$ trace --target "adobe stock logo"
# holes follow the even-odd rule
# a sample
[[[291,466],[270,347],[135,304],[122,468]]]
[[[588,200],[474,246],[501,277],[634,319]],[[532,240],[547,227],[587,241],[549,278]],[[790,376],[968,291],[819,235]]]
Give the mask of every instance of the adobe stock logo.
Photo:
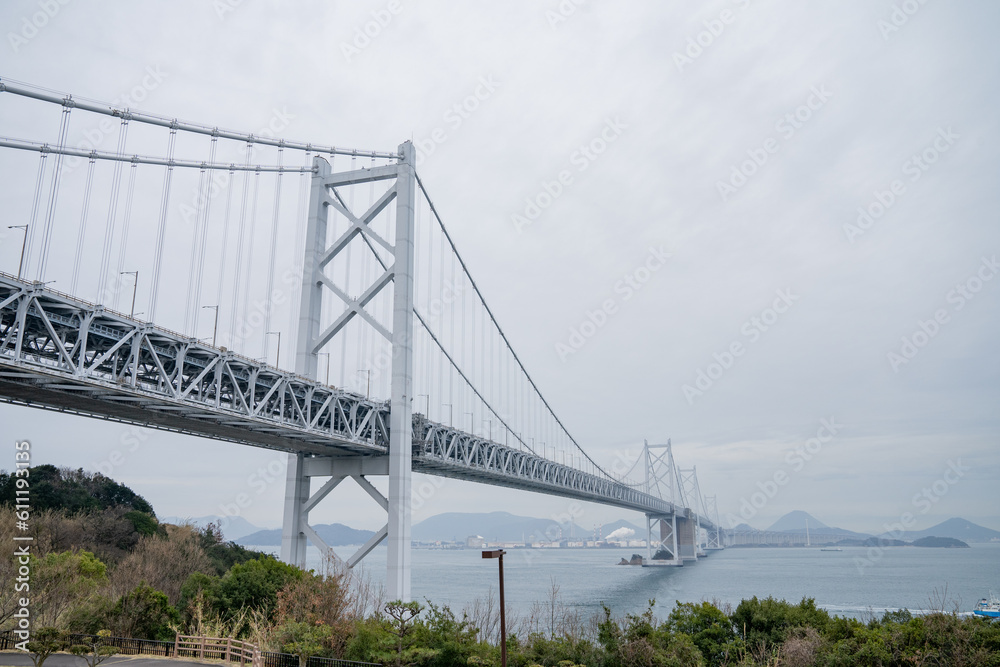
[[[518,234],[522,233],[524,228],[533,224],[575,181],[572,171],[567,168],[559,171],[551,181],[542,181],[536,194],[525,199],[525,206],[521,214],[517,213],[511,215],[511,220]],[[617,117],[607,119],[601,131],[581,146],[570,155],[569,162],[581,173],[587,170],[629,126]]]
[[[917,14],[929,0],[903,0],[903,2],[893,5],[893,9],[888,18],[888,20],[884,19],[879,19],[876,24],[884,40],[888,41],[890,37],[893,33],[897,32],[908,23],[910,19]]]
[[[726,202],[742,188],[766,165],[774,154],[778,153],[782,145],[781,140],[788,142],[826,105],[833,94],[824,84],[811,88],[803,103],[777,120],[774,127],[781,139],[769,136],[761,143],[746,150],[747,159],[731,165],[730,174],[725,180],[717,180],[716,189],[722,201]]]
[[[702,396],[735,365],[737,359],[745,354],[748,348],[741,340],[734,340],[721,352],[713,353],[713,360],[704,369],[698,368],[693,385],[685,384],[680,388],[689,405],[693,405],[696,398]],[[743,323],[739,332],[747,338],[749,343],[755,343],[790,309],[799,296],[793,294],[790,289],[775,291],[776,297],[771,305]]]
[[[372,19],[354,29],[354,36],[350,43],[341,42],[339,46],[342,54],[348,63],[361,54],[377,38],[387,29],[397,15],[402,12],[403,6],[399,0],[389,0],[384,9],[375,10],[371,12]]]
[[[951,321],[951,315],[947,309],[941,308],[935,311],[930,319],[917,321],[917,328],[912,333],[901,338],[901,345],[897,351],[890,351],[887,355],[887,360],[894,373],[898,373],[901,366],[906,365],[918,355],[919,351],[928,345],[940,332],[943,327]],[[957,284],[945,296],[946,303],[953,304],[952,313],[956,313],[964,308],[1000,271],[1000,267],[995,254],[991,258],[981,257],[981,263],[975,272],[965,280]]]
[[[721,11],[716,18],[705,20],[701,23],[704,28],[695,35],[687,39],[686,46],[683,52],[674,52],[673,57],[674,63],[680,73],[684,72],[685,67],[691,66],[699,58],[722,36],[728,26],[736,22],[738,16],[733,10],[726,8]],[[750,0],[734,0],[735,4],[745,11],[750,5]]]
[[[758,490],[741,499],[739,510],[742,521],[749,521],[779,493],[780,489],[790,482],[794,474],[804,469],[807,463],[820,454],[824,446],[832,441],[845,426],[837,423],[832,415],[829,419],[823,418],[816,432],[816,436],[807,440],[802,444],[797,445],[786,453],[785,462],[789,470],[777,469],[770,478],[756,483]],[[729,517],[731,527],[735,525],[734,517]]]
[[[892,207],[908,192],[906,184],[900,179],[893,179],[884,190],[876,188],[873,192],[873,198],[868,204],[857,209],[858,216],[855,224],[843,224],[843,230],[848,241],[853,244],[858,237],[862,236],[887,214]],[[933,140],[921,151],[910,156],[901,166],[902,174],[908,176],[909,183],[915,183],[946,153],[950,150],[961,136],[949,125],[939,127]]]
[[[21,26],[18,34],[11,31],[7,33],[8,40],[14,53],[16,53],[38,35],[40,30],[47,26],[70,0],[42,0],[36,4],[40,11],[35,12],[30,16],[21,16]]]
[[[608,323],[610,317],[619,312],[622,303],[630,301],[644,286],[651,278],[653,274],[660,270],[671,255],[660,248],[650,247],[644,263],[625,275],[614,284],[613,291],[615,295],[620,295],[620,300],[616,297],[604,299],[596,310],[586,310],[586,317],[578,324],[570,328],[568,340],[555,343],[555,350],[563,364],[571,356],[575,354]]]
[[[485,75],[478,78],[476,86],[472,93],[466,96],[459,102],[454,104],[443,113],[442,118],[452,132],[457,131],[481,106],[485,102],[490,99],[500,85],[493,75]],[[434,153],[440,145],[445,143],[450,137],[449,130],[438,125],[430,132],[428,136],[414,141],[414,145],[416,153],[416,165],[421,166],[425,159]]]

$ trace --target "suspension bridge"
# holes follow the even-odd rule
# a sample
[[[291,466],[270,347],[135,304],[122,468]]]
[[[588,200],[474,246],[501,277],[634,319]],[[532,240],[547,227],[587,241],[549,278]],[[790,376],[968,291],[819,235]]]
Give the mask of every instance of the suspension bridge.
[[[288,452],[281,559],[304,567],[307,543],[330,551],[308,522],[309,513],[337,486],[350,478],[387,512],[387,523],[345,563],[351,568],[382,542],[388,542],[387,591],[390,598],[410,599],[410,480],[412,471],[620,507],[647,515],[647,566],[680,565],[723,545],[715,497],[702,495],[695,468],[678,468],[670,445],[645,445],[641,457],[625,473],[602,466],[570,434],[518,357],[450,236],[415,167],[414,148],[408,141],[393,151],[372,151],[284,140],[268,130],[248,134],[115,106],[0,79],[0,171],[7,222],[0,233],[6,255],[18,261],[0,272],[0,401]],[[386,475],[389,493],[383,495],[368,478]]]

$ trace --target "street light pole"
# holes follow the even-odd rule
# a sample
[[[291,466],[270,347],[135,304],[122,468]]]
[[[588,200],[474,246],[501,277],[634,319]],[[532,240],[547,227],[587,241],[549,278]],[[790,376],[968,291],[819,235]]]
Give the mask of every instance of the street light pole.
[[[130,318],[134,318],[135,314],[134,310],[137,288],[138,277],[139,271],[138,270],[134,271],[126,271],[120,272],[120,275],[134,275],[133,295],[131,305]]]
[[[367,373],[367,379],[366,398],[370,398],[370,381],[371,369],[362,369],[357,371],[357,373],[363,372]]]
[[[277,340],[276,361],[275,368],[280,367],[280,353],[281,331],[273,331],[271,332],[266,332],[265,335],[277,335]]]
[[[216,345],[217,333],[219,310],[219,305],[209,305],[207,306],[202,306],[203,309],[214,309],[215,313],[214,318],[213,334],[212,341],[212,346],[215,347]]]
[[[484,550],[481,558],[488,559],[498,558],[499,566],[499,584],[501,639],[501,667],[506,667],[507,663],[506,631],[505,612],[504,578],[503,573],[503,557],[506,552],[501,549],[496,550]]]
[[[16,225],[8,226],[8,229],[23,229],[23,238],[18,271],[17,277],[20,281],[22,274],[23,264],[28,230],[29,224],[25,224],[23,225]]]
[[[330,353],[317,353],[317,356],[321,356],[325,355],[327,357],[326,372],[326,385],[329,386],[330,364]]]

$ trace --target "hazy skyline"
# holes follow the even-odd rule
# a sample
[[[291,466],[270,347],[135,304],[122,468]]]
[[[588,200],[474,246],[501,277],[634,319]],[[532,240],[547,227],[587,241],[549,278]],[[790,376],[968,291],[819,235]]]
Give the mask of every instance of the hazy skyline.
[[[872,533],[912,512],[918,531],[955,515],[1000,530],[995,500],[1000,429],[1000,300],[997,82],[1000,78],[1000,50],[994,38],[1000,7],[984,0],[945,4],[890,1],[799,4],[738,0],[688,7],[645,3],[396,3],[163,2],[53,3],[40,28],[44,2],[7,2],[1,9],[0,77],[226,128],[251,131],[270,126],[289,139],[388,150],[411,138],[421,153],[418,168],[466,261],[518,353],[572,434],[601,463],[635,459],[644,440],[673,443],[678,464],[697,465],[702,491],[719,496],[719,511],[764,528],[789,510],[804,509],[829,525]],[[284,454],[0,404],[3,437],[32,440],[36,462],[106,471],[147,498],[162,516],[214,515],[246,493],[251,502],[239,512],[257,526],[279,526],[284,489]],[[504,510],[543,518],[567,514],[569,500],[417,475],[413,484],[429,497],[414,508],[414,522],[440,512]],[[381,511],[358,491],[339,490],[312,513],[311,521],[373,529],[385,522]],[[575,522],[588,526],[639,514],[588,504]],[[0,271],[16,273],[21,238],[9,234],[0,241]],[[0,119],[8,120],[10,100],[0,92]]]

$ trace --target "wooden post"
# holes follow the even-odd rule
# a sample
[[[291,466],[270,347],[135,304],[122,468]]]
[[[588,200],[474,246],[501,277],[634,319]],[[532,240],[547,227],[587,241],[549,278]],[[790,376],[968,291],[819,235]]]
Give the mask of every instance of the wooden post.
[[[204,657],[206,639],[203,635],[201,638],[200,645],[199,657],[203,659]]]
[[[230,662],[231,656],[232,638],[227,638],[226,651],[225,658],[225,662]]]
[[[180,636],[179,632],[175,634],[175,640],[173,656],[175,658],[179,657],[179,648]]]

